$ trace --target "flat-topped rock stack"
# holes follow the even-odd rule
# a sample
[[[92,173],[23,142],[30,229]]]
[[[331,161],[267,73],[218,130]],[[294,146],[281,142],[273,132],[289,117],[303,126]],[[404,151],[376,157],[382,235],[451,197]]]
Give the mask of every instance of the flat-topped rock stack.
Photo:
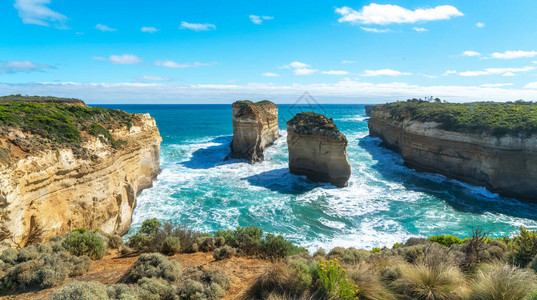
[[[289,166],[290,172],[294,174],[307,176],[310,180],[318,182],[328,182],[336,186],[341,187],[347,186],[351,171],[350,165],[347,158],[347,146],[348,142],[346,138],[338,129],[331,118],[329,119],[323,115],[312,112],[297,113],[297,115],[287,122],[287,139],[289,154]]]
[[[279,137],[278,122],[278,107],[273,103],[266,100],[255,103],[251,101],[245,100],[243,101],[237,101],[232,104],[233,118],[233,140],[231,144],[231,156],[235,158],[247,159],[251,163],[259,162],[264,160],[264,156],[263,152],[265,148],[270,145]]]

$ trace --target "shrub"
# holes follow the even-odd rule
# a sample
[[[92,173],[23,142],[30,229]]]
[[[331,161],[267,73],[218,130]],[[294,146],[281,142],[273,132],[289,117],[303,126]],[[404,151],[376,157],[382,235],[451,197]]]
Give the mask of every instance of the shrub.
[[[313,276],[316,271],[316,264],[310,264],[304,259],[294,259],[288,263],[290,267],[292,277],[297,278],[300,283],[304,289],[309,289],[313,283]]]
[[[148,219],[143,222],[141,227],[139,230],[140,233],[143,234],[150,236],[156,233],[158,230],[162,225],[162,223],[158,220],[155,218],[151,218],[153,219]]]
[[[534,230],[529,232],[526,228],[522,227],[520,229],[520,235],[514,238],[511,244],[513,253],[511,259],[515,265],[524,267],[534,258],[537,253],[537,234]]]
[[[304,248],[293,245],[290,241],[285,240],[283,236],[279,235],[280,236],[275,236],[271,234],[267,234],[263,243],[262,248],[263,256],[274,259],[283,258],[287,256],[297,254],[308,251]]]
[[[454,244],[461,244],[462,242],[463,241],[459,238],[455,236],[449,235],[441,235],[437,236],[434,236],[427,239],[430,241],[435,242],[443,245],[449,247]]]
[[[221,247],[214,250],[213,255],[213,256],[215,259],[216,260],[221,260],[223,259],[230,258],[236,255],[236,251],[235,249],[231,247],[226,245],[226,246]]]
[[[323,249],[321,248],[317,250],[313,255],[313,257],[318,257],[316,256],[325,257],[326,255],[326,251]]]
[[[506,264],[493,264],[491,265],[486,265],[479,269],[477,272],[475,280],[471,288],[470,299],[480,300],[491,299],[513,300],[526,299],[535,288],[535,275],[525,270]]]
[[[139,299],[138,295],[140,294],[140,290],[135,286],[131,286],[124,284],[115,284],[111,285],[107,285],[107,294],[110,299],[116,300],[135,300]],[[149,297],[144,298],[149,299],[153,300]]]
[[[0,256],[0,260],[1,260],[6,263],[10,264],[14,264],[16,263],[19,251],[13,248],[9,248],[5,250],[4,250]]]
[[[427,245],[431,242],[424,238],[412,237],[405,242],[404,246],[408,247],[410,246],[423,245]]]
[[[262,248],[263,240],[262,241],[263,232],[261,229],[253,226],[248,226],[246,227],[237,227],[230,242],[230,246],[238,248],[242,252],[247,255],[256,255],[260,253]],[[226,241],[228,241],[228,237],[224,237]]]
[[[332,296],[338,297],[340,299],[346,300],[355,299],[359,291],[358,287],[351,279],[347,278],[346,274],[346,270],[342,268],[339,264],[337,259],[336,259],[317,264],[317,272],[321,283],[324,290],[329,297]]]
[[[399,293],[413,299],[433,300],[436,299],[460,299],[459,291],[463,282],[463,275],[457,267],[445,261],[421,259],[414,264],[400,266],[401,278],[394,282],[394,289]]]
[[[179,238],[170,236],[165,239],[162,245],[161,250],[162,253],[168,255],[173,255],[180,252],[181,248],[180,246],[180,242]]]
[[[225,290],[230,287],[230,281],[228,276],[224,273],[220,271],[203,271],[197,268],[189,268],[184,277],[181,287],[181,299],[221,299],[225,294]]]
[[[215,250],[216,246],[215,242],[215,238],[211,236],[202,236],[197,239],[197,243],[199,251],[206,252],[210,252]]]
[[[160,254],[154,253],[152,254],[142,254],[127,273],[122,277],[121,281],[125,283],[136,283],[143,278],[161,278],[169,282],[176,282],[181,276],[181,265],[175,261],[171,260]]]
[[[358,249],[351,247],[346,249],[341,247],[335,247],[328,253],[327,258],[331,260],[336,259],[336,258],[341,261],[348,264],[354,264],[364,260],[372,254],[368,250]]]
[[[138,294],[139,292],[138,299],[144,299],[167,300],[172,300],[179,299],[177,292],[177,287],[168,283],[167,281],[161,280],[154,278],[143,278],[138,281]]]
[[[243,294],[242,298],[246,300],[252,300],[267,299],[271,294],[286,295],[293,297],[301,295],[304,291],[304,288],[301,282],[295,277],[293,275],[288,265],[281,263],[275,263],[267,268],[267,270],[256,278]]]
[[[106,248],[102,240],[98,237],[96,233],[92,232],[85,232],[81,233],[76,231],[70,233],[65,239],[62,244],[63,247],[72,254],[79,256],[86,255],[92,259],[96,260],[102,258],[106,252]]]
[[[74,282],[67,285],[53,294],[51,298],[53,300],[104,300],[109,299],[107,292],[106,286],[100,283],[96,282]]]
[[[64,283],[68,277],[78,276],[86,273],[89,269],[91,265],[91,261],[87,256],[83,257],[77,257],[64,252],[52,253],[45,254],[38,259],[28,261],[20,263],[9,269],[1,281],[2,289],[9,290],[23,290],[39,288],[48,288],[60,285]]]
[[[142,234],[138,233],[129,236],[129,239],[128,246],[139,251],[144,251],[150,247],[148,246],[152,243],[151,242],[150,238]]]

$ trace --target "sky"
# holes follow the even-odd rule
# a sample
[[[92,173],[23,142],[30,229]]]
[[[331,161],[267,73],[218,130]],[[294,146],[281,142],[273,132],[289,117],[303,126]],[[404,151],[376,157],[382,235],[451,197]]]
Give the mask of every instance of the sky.
[[[2,0],[0,4],[0,94],[48,95],[80,98],[90,103],[230,103],[238,99],[271,100],[277,103],[293,103],[306,91],[321,103],[374,103],[432,96],[455,102],[486,100],[498,101],[537,100],[537,0],[510,0],[408,1],[394,0],[268,1],[76,0]]]

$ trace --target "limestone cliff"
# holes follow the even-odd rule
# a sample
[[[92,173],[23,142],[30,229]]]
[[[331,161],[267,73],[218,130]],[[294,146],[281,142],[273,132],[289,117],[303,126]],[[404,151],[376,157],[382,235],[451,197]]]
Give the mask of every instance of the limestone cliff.
[[[373,110],[368,124],[371,136],[380,137],[386,146],[400,153],[408,166],[418,170],[442,174],[448,177],[475,185],[487,187],[491,191],[507,196],[533,201],[537,201],[537,135],[515,134],[494,135],[484,132],[444,129],[445,125],[438,122],[413,120],[411,112],[406,110],[397,114],[380,104]],[[471,114],[478,114],[474,109]]]
[[[278,108],[274,103],[265,100],[255,103],[248,101],[237,101],[232,104],[233,122],[233,140],[231,146],[231,157],[246,159],[251,163],[262,161],[264,160],[263,150],[272,143],[279,137],[278,124]]]
[[[289,154],[289,164],[290,172],[294,174],[307,176],[310,180],[318,182],[328,182],[336,186],[341,187],[347,186],[351,171],[350,165],[347,158],[347,152],[346,148],[348,143],[346,138],[337,128],[332,119],[329,119],[322,115],[311,112],[300,113],[287,122],[287,139]]]
[[[161,138],[154,119],[147,114],[129,114],[119,111],[68,105],[60,106],[53,104],[13,104],[14,107],[0,107],[0,112],[12,113],[4,120],[16,120],[13,124],[7,122],[1,123],[0,145],[0,248],[11,246],[21,247],[28,243],[44,241],[51,237],[68,232],[76,228],[99,229],[107,233],[126,233],[131,223],[131,216],[136,203],[136,197],[143,189],[151,186],[153,180],[159,172],[159,159]],[[20,112],[26,113],[33,108],[42,113],[31,117],[41,116],[50,122],[61,122],[46,114],[69,115],[68,123],[54,124],[40,134],[39,128]],[[87,125],[70,121],[80,116],[94,125]],[[66,143],[60,138],[74,137],[76,142]],[[123,124],[113,117],[122,115],[127,121]],[[51,134],[56,130],[63,130],[57,135]]]

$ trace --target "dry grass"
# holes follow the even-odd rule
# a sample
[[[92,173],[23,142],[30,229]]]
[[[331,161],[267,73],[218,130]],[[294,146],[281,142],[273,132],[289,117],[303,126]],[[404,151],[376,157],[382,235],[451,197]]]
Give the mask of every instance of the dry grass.
[[[482,266],[477,272],[474,280],[469,298],[473,300],[517,300],[526,299],[529,295],[536,287],[536,276],[532,271],[525,269],[521,269],[511,265],[499,263]]]

